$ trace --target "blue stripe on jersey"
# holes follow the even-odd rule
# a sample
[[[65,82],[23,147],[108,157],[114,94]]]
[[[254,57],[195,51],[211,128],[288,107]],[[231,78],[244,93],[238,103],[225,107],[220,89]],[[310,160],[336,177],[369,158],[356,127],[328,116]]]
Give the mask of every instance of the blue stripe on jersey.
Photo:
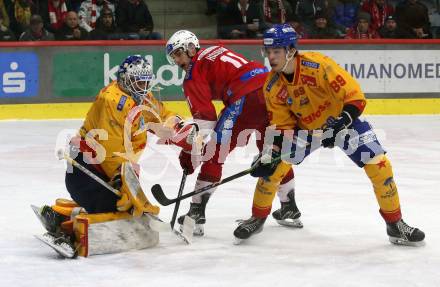
[[[245,97],[243,97],[238,100],[226,108],[222,113],[214,129],[216,133],[217,141],[218,144],[223,144],[227,143],[230,139],[232,135],[232,131],[235,124],[238,118],[242,112],[244,103],[245,101]]]
[[[247,81],[252,78],[260,74],[267,73],[268,71],[267,67],[263,67],[265,68],[256,68],[241,75],[240,80],[244,82],[245,81]]]
[[[271,89],[274,83],[278,80],[279,76],[279,73],[275,73],[270,80],[266,88],[266,92],[267,91],[269,92]]]
[[[190,62],[188,69],[188,70],[185,75],[185,78],[183,79],[187,80],[191,80],[192,78],[192,71],[195,65],[195,62]]]
[[[123,95],[123,97],[122,95],[117,106],[117,110],[122,111],[127,99],[127,97]]]

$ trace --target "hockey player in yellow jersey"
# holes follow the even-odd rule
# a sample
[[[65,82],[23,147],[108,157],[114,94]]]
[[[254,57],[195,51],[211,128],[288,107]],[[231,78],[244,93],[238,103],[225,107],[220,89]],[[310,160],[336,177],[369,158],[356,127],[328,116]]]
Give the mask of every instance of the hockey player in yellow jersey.
[[[379,212],[385,221],[389,238],[392,243],[407,245],[422,245],[425,236],[423,232],[406,224],[402,219],[398,194],[391,165],[371,126],[366,120],[359,118],[366,104],[366,99],[358,83],[353,77],[330,58],[320,53],[314,52],[299,53],[296,47],[296,32],[288,25],[279,24],[264,33],[264,51],[272,68],[263,87],[271,125],[275,128],[273,142],[264,154],[260,156],[252,175],[260,178],[254,194],[253,208],[266,209],[270,210],[279,183],[292,164],[298,164],[313,151],[320,147],[331,148],[337,145],[355,163],[364,170],[372,183],[375,195],[380,208]],[[242,222],[233,233],[239,242],[262,230],[266,218],[254,212],[252,217]],[[281,209],[274,212],[273,216],[277,219],[289,212],[289,203],[282,203]]]
[[[78,254],[83,256],[116,252],[133,248],[143,248],[157,245],[159,234],[148,226],[153,217],[143,216],[147,214],[158,215],[159,207],[152,205],[142,191],[138,180],[139,170],[131,168],[131,184],[129,181],[126,166],[137,166],[137,162],[147,143],[147,131],[155,133],[160,138],[185,149],[192,149],[186,138],[198,129],[191,123],[185,123],[152,95],[151,90],[154,77],[151,66],[141,55],[128,56],[119,67],[117,74],[117,81],[112,82],[100,91],[87,114],[77,136],[72,138],[67,152],[68,166],[65,179],[66,187],[73,201],[59,199],[53,206],[45,206],[39,210],[34,209],[48,232],[41,240],[59,252],[65,252],[64,256],[70,257]],[[99,182],[96,176],[106,183]],[[110,192],[111,187],[117,192]],[[122,235],[129,232],[129,237]]]
[[[143,58],[136,55],[127,57],[120,66],[117,75],[117,79],[105,87],[100,91],[88,113],[78,135],[71,142],[71,157],[77,160],[82,165],[93,171],[104,180],[110,182],[119,189],[121,180],[120,175],[122,162],[130,161],[135,166],[140,155],[145,147],[147,139],[147,130],[151,131],[151,127],[170,122],[178,121],[174,113],[166,109],[160,101],[156,100],[150,90],[153,79],[152,66]],[[111,193],[98,183],[77,169],[66,171],[66,186],[72,198],[89,213],[110,212],[123,209],[124,201],[126,197],[124,193],[122,199]],[[150,206],[154,213],[158,213],[158,207]]]

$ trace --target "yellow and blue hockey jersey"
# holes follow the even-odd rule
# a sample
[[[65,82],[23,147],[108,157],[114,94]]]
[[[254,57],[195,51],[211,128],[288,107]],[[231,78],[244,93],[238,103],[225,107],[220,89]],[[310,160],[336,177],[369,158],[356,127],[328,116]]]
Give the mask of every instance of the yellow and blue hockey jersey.
[[[340,115],[345,104],[353,102],[362,110],[366,103],[364,95],[355,79],[346,71],[330,58],[318,52],[306,52],[295,57],[295,68],[293,81],[289,82],[283,74],[271,71],[266,80],[264,87],[265,98],[271,124],[276,126],[278,130],[285,130],[297,128],[307,130],[324,129]]]
[[[79,132],[82,139],[80,147],[82,151],[92,151],[99,164],[98,168],[102,169],[106,175],[110,178],[115,174],[121,163],[128,160],[136,162],[141,154],[146,145],[147,138],[146,133],[148,123],[158,123],[165,122],[169,117],[173,117],[176,115],[164,107],[163,103],[154,98],[151,92],[147,94],[147,99],[144,104],[137,106],[135,102],[130,96],[120,89],[116,81],[114,81],[100,91],[87,114],[86,118]]]

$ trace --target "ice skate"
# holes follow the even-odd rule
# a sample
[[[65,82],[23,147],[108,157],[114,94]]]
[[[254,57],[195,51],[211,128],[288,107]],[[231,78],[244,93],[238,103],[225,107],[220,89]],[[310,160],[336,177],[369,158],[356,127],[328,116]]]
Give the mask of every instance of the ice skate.
[[[202,196],[202,198],[201,203],[190,203],[190,208],[187,214],[185,215],[180,216],[177,221],[180,225],[180,229],[179,227],[180,232],[184,233],[185,231],[184,224],[185,216],[187,216],[192,219],[193,219],[195,224],[194,223],[193,235],[196,236],[203,236],[204,234],[204,225],[206,221],[205,214],[206,205],[209,199],[210,194],[206,194]]]
[[[42,235],[35,235],[35,237],[50,247],[55,251],[61,256],[65,258],[74,258],[77,256],[77,252],[72,241],[70,237],[62,233],[54,234],[48,232]]]
[[[285,202],[281,202],[281,208],[277,210],[272,213],[273,218],[281,225],[290,227],[299,228],[303,228],[303,225],[300,219],[301,213],[297,207],[294,196],[294,192],[290,192],[288,196],[290,200],[291,201]]]
[[[387,233],[389,237],[390,242],[394,244],[400,245],[415,246],[420,246],[424,245],[424,240],[425,236],[424,232],[417,228],[412,227],[407,224],[401,219],[395,223],[387,223]]]
[[[263,230],[263,228],[266,218],[257,218],[252,216],[252,217],[246,220],[240,220],[239,222],[239,226],[235,229],[234,233],[235,239],[234,244],[238,245],[239,244],[253,235],[259,233]]]
[[[61,223],[65,220],[64,216],[56,212],[49,206],[45,205],[41,207],[42,208],[32,205],[31,206],[31,207],[34,212],[41,222],[42,224],[48,232],[54,234],[60,231]]]

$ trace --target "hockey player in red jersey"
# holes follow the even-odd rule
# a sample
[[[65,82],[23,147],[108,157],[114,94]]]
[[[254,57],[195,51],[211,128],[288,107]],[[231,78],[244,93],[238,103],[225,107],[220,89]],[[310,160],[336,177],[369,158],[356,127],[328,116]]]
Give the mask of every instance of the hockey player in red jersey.
[[[268,118],[262,88],[268,72],[267,68],[261,64],[247,59],[241,55],[221,46],[212,46],[202,49],[196,36],[190,31],[182,30],[176,32],[168,41],[166,45],[167,57],[170,63],[176,64],[186,72],[183,84],[184,93],[194,120],[200,128],[205,144],[202,152],[182,150],[179,157],[181,166],[190,174],[202,163],[195,187],[197,190],[220,180],[222,175],[222,166],[227,156],[235,147],[247,145],[250,135],[256,130],[257,144],[260,151],[263,147],[264,132],[268,124]],[[278,194],[282,202],[289,202],[293,212],[289,213],[289,224],[296,227],[303,227],[299,219],[300,213],[294,202],[294,189],[293,170],[291,169],[284,178],[278,190]],[[204,235],[203,225],[205,221],[205,209],[208,199],[215,189],[211,189],[206,192],[193,196],[191,205],[187,215],[196,221],[195,235]],[[225,106],[218,117],[213,103],[214,99],[222,101]],[[178,218],[179,225],[183,223],[184,216]],[[259,207],[253,206],[257,213]]]

